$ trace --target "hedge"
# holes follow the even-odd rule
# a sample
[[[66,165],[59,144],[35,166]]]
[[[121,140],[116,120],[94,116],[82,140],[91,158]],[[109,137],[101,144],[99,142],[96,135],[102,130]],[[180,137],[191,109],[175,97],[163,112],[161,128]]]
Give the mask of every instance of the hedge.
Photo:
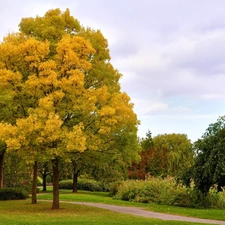
[[[17,200],[26,199],[28,196],[28,192],[27,192],[24,190],[20,188],[1,188],[0,191],[0,200]]]
[[[101,183],[94,180],[86,179],[81,179],[79,180],[78,181],[78,185],[77,183],[78,190],[83,190],[90,191],[94,192],[94,191],[98,192],[102,192],[109,191],[109,188],[105,185]],[[61,182],[60,180],[59,187],[61,189],[73,189],[73,181],[71,180],[62,180]]]

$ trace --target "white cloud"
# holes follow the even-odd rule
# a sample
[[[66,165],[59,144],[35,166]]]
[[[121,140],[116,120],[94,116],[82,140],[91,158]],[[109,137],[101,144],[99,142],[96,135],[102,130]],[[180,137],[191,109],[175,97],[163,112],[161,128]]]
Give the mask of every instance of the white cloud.
[[[167,108],[169,108],[167,104],[159,102],[157,103],[155,103],[151,105],[151,106],[147,108],[146,113],[149,114],[155,114],[163,112],[167,110],[169,109]]]
[[[178,106],[173,108],[170,110],[174,113],[180,113],[178,114],[183,113],[181,114],[191,112],[191,109],[188,107],[180,106]]]
[[[225,93],[221,94],[212,94],[208,93],[210,94],[204,94],[200,96],[201,99],[206,100],[223,100],[224,102],[225,98]]]

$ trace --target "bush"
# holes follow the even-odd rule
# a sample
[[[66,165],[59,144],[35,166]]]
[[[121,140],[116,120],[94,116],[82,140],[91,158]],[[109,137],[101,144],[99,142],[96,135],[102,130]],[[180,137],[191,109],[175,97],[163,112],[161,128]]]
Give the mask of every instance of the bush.
[[[120,186],[121,185],[122,185],[124,181],[115,181],[117,182],[113,182],[110,186],[109,191],[111,196],[115,196],[118,192],[120,190],[118,190]]]
[[[17,200],[26,199],[28,196],[28,192],[27,192],[24,190],[20,188],[1,188],[0,191],[0,200]]]
[[[61,180],[59,183],[59,189],[73,189],[73,180]]]
[[[212,188],[207,196],[206,196],[192,188],[187,188],[181,185],[178,185],[173,179],[167,179],[153,178],[149,181],[136,181],[132,180],[120,182],[116,182],[111,186],[110,193],[116,199],[146,203],[152,203],[168,205],[187,207],[194,208],[212,208],[225,209],[225,192],[217,193],[216,188]]]
[[[119,199],[131,201],[150,203],[165,204],[171,204],[172,199],[174,194],[172,190],[174,187],[175,183],[171,180],[167,179],[168,180],[158,179],[160,178],[155,178],[150,181],[132,181],[134,180],[118,183],[119,186],[112,185],[113,190],[117,189],[118,190],[114,197],[115,199]],[[114,193],[112,189],[110,193]]]
[[[103,192],[105,191],[109,191],[109,188],[107,187],[103,184],[94,180],[86,179],[80,179],[78,182],[77,187],[78,185],[78,190],[95,191]],[[61,182],[60,180],[59,187],[61,189],[73,189],[73,181],[71,180],[62,180]]]
[[[78,188],[79,190],[94,191],[103,191],[103,189],[100,184],[101,183],[96,182],[98,181],[82,179],[78,181]]]

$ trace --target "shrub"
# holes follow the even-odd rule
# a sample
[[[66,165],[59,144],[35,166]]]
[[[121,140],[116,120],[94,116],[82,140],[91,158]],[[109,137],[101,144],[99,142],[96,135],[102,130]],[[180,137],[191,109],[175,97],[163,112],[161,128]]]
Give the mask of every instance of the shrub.
[[[121,183],[116,185],[112,185],[113,190],[111,190],[111,194],[113,194],[113,192],[116,192],[114,198],[119,199],[131,201],[150,203],[166,204],[170,204],[172,200],[173,196],[170,196],[173,194],[172,189],[173,187],[172,182],[175,186],[175,182],[171,180],[165,180],[157,178],[155,178],[150,181],[135,181],[133,180],[122,182]],[[117,189],[117,193],[116,191],[115,189]]]
[[[73,180],[61,180],[59,183],[59,189],[73,189]]]
[[[78,182],[77,187],[78,185],[78,190],[95,191],[103,192],[105,191],[109,191],[109,188],[103,184],[94,180],[86,179],[80,179]],[[62,180],[61,182],[60,180],[59,187],[61,189],[73,189],[73,181],[71,180]]]
[[[168,205],[197,208],[214,208],[225,209],[225,192],[217,193],[216,188],[212,188],[207,196],[206,196],[192,188],[187,188],[182,185],[178,185],[173,179],[167,179],[153,178],[148,181],[136,181],[132,180],[114,183],[111,187],[110,192],[114,197],[116,199],[146,203],[154,203]]]
[[[17,200],[26,199],[28,196],[28,192],[27,192],[24,190],[20,188],[1,188],[0,191],[0,200]]]
[[[94,191],[103,191],[103,189],[101,185],[97,181],[91,180],[82,179],[78,181],[78,188],[79,190]]]
[[[28,182],[24,183],[20,185],[13,187],[14,188],[21,190],[23,190],[27,192],[27,193],[31,193],[32,187],[32,182]]]
[[[119,186],[123,184],[123,181],[115,181],[117,182],[113,182],[110,186],[109,191],[111,196],[115,196],[118,192]]]

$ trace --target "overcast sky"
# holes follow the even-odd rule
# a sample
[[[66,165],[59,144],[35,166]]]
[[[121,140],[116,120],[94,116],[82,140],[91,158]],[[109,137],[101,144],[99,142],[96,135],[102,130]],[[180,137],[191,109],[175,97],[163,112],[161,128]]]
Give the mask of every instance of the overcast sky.
[[[225,9],[225,0],[28,0],[0,0],[0,41],[9,32],[17,31],[21,18],[28,17],[43,16],[47,10],[59,8],[63,11],[68,7],[73,16],[79,20],[82,25],[101,30],[103,34],[108,41],[112,59],[112,63],[123,75],[121,82],[122,91],[127,92],[135,106],[134,109],[141,123],[138,135],[143,138],[149,129],[154,136],[166,133],[185,133],[193,142],[201,137],[208,125],[215,122],[219,116],[225,115]]]

